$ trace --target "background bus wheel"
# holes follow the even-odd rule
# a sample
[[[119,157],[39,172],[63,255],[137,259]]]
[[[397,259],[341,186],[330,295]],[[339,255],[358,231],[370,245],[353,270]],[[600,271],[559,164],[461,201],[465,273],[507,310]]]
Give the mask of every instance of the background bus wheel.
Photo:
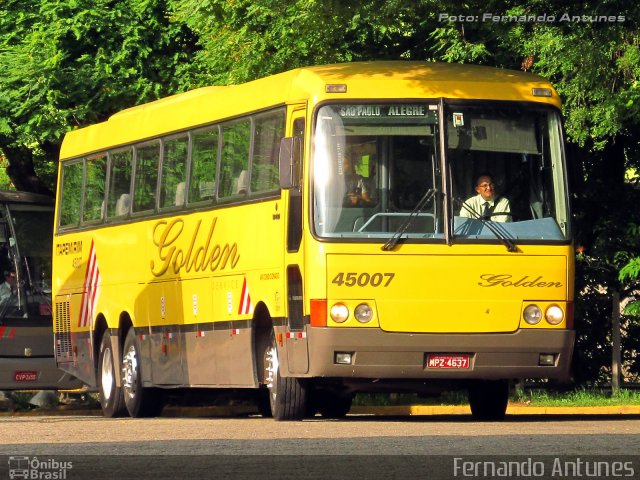
[[[275,420],[299,420],[303,418],[306,412],[306,390],[300,379],[290,377],[286,378],[280,377],[280,372],[277,349],[274,335],[272,334],[270,345],[265,350],[264,356],[265,382],[267,388],[269,392],[269,401],[272,414]]]
[[[329,391],[325,391],[319,390],[315,400],[317,408],[321,415],[326,418],[344,418],[350,410],[352,404],[353,396],[348,394],[347,395]]]
[[[100,403],[104,416],[110,418],[122,416],[125,412],[125,408],[123,394],[121,388],[116,386],[115,372],[119,365],[114,360],[113,350],[111,344],[111,335],[105,331],[101,341],[98,362],[98,382]]]
[[[149,417],[159,415],[163,406],[161,392],[156,389],[142,387],[142,380],[140,372],[140,348],[133,327],[128,332],[125,340],[122,363],[122,389],[127,410],[132,417]]]
[[[483,381],[473,382],[469,388],[469,401],[473,418],[477,420],[496,421],[503,420],[506,412],[509,394],[509,382],[500,380],[498,381]]]

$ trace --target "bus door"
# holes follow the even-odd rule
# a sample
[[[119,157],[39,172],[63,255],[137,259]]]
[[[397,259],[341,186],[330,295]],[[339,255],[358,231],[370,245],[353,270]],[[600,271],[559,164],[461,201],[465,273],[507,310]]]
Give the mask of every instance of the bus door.
[[[303,262],[300,255],[303,223],[302,206],[304,195],[302,189],[304,146],[305,117],[306,108],[294,111],[292,118],[292,131],[294,140],[292,177],[294,186],[289,191],[289,200],[287,220],[287,245],[288,259],[286,272],[288,312],[286,340],[287,344],[287,360],[289,371],[293,373],[307,373],[309,368],[308,347],[305,331],[303,301],[303,294],[304,288],[301,270]]]

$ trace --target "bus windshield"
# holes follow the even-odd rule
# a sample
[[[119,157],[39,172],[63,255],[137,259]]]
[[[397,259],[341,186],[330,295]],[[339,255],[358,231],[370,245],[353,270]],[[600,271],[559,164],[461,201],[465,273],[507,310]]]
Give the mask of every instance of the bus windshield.
[[[51,246],[52,239],[51,226],[53,222],[53,210],[49,207],[16,204],[4,206],[0,231],[0,264],[4,282],[0,284],[0,314],[2,318],[14,316],[23,317],[46,317],[50,323],[51,307],[51,287],[50,283],[51,267]]]
[[[437,188],[438,181],[437,128],[437,105],[424,103],[407,105],[324,105],[318,112],[315,133],[314,180],[314,215],[316,232],[322,236],[386,237],[404,223],[420,199],[429,188]],[[441,231],[440,210],[432,199],[422,210],[407,233],[432,237]]]
[[[513,240],[566,240],[568,236],[568,210],[560,119],[555,109],[503,102],[463,102],[445,106],[445,176],[442,167],[438,107],[435,103],[326,105],[319,109],[316,118],[313,165],[314,185],[314,225],[316,234],[322,237],[341,237],[386,239],[398,232],[411,241],[444,241],[444,218],[450,218],[452,235],[455,241],[496,240],[496,236]],[[467,200],[479,194],[476,189],[478,177],[488,177],[494,189],[490,213],[480,212]]]

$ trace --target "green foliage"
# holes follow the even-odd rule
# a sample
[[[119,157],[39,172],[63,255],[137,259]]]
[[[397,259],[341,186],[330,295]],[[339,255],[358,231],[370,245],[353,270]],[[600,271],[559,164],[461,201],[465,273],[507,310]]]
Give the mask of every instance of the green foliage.
[[[620,270],[619,277],[620,281],[636,281],[640,280],[640,257],[634,257]],[[631,315],[635,317],[640,317],[640,301],[636,300],[628,304],[625,308],[625,312],[627,315]]]
[[[9,190],[13,188],[11,180],[7,174],[6,170],[7,170],[8,163],[5,158],[0,155],[0,190]]]
[[[194,43],[188,30],[179,24],[169,22],[165,12],[165,3],[158,0],[54,0],[45,0],[37,5],[14,0],[6,0],[0,7],[0,90],[0,148],[12,163],[21,161],[16,151],[44,166],[37,169],[53,182],[59,145],[65,131],[103,120],[117,110],[174,93],[177,89],[176,73],[180,65],[188,62]]]
[[[640,275],[640,258],[634,258],[626,265],[621,269],[619,277],[622,282],[627,279],[636,280]]]
[[[194,62],[185,81],[191,84],[221,84],[238,83],[305,65],[365,60],[400,59],[423,59],[431,57],[431,48],[438,39],[429,38],[438,12],[447,2],[430,1],[374,0],[363,2],[351,0],[341,1],[296,0],[289,2],[273,0],[239,0],[231,2],[224,0],[187,0],[175,3],[173,19],[184,23],[198,35],[201,49],[194,58]]]

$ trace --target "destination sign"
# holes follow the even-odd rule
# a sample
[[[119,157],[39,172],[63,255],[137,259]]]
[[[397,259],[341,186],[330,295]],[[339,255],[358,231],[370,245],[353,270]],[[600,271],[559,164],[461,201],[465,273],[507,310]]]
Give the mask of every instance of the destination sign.
[[[344,118],[388,118],[395,117],[414,118],[435,117],[435,111],[430,109],[428,104],[395,104],[391,105],[343,105],[336,107],[338,114]]]

